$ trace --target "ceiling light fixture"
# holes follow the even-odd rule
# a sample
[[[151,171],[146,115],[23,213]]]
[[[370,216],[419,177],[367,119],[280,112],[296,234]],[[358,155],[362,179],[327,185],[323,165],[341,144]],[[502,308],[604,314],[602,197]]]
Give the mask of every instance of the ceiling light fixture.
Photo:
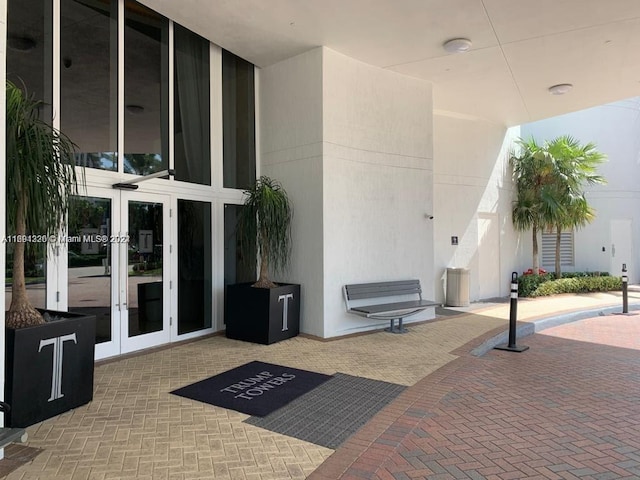
[[[472,43],[469,39],[465,38],[456,38],[446,41],[443,45],[444,50],[450,53],[462,53],[467,51],[472,47]]]
[[[548,88],[548,91],[553,95],[561,95],[565,94],[570,91],[573,87],[573,85],[569,83],[564,83],[560,84],[554,85]]]

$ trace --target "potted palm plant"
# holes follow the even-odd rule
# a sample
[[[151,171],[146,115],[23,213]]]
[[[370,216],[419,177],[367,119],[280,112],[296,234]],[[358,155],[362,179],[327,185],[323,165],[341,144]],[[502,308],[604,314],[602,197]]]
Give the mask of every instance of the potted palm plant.
[[[64,312],[41,312],[33,307],[27,295],[25,268],[25,251],[36,248],[48,250],[48,240],[58,237],[66,218],[70,197],[77,192],[78,179],[74,162],[75,146],[68,137],[40,119],[41,102],[36,100],[8,80],[6,86],[6,179],[8,238],[13,251],[11,298],[9,309],[5,314],[6,334],[5,383],[5,401],[12,407],[4,422],[13,427],[25,427],[88,402],[92,399],[95,335],[95,317]]]
[[[300,284],[275,283],[270,277],[270,271],[281,272],[287,267],[290,255],[292,207],[286,192],[279,182],[263,175],[255,183],[253,187],[245,191],[245,201],[238,218],[237,232],[243,257],[249,261],[257,261],[250,252],[257,252],[259,263],[259,275],[256,282],[236,284],[227,286],[225,310],[226,336],[230,338],[265,344],[269,344],[299,335],[300,299]]]

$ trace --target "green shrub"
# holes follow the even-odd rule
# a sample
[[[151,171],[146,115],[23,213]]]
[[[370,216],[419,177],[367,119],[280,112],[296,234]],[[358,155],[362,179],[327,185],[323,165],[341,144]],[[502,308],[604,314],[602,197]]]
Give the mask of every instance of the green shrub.
[[[596,271],[592,272],[563,272],[562,274],[562,278],[566,278],[587,277],[592,277],[609,276],[609,272],[603,272]]]
[[[531,275],[529,274],[518,277],[518,297],[525,297],[551,295],[557,293],[572,293],[574,290],[562,290],[563,287],[553,286],[545,286],[540,290],[541,285],[551,282],[560,282],[555,279],[555,273],[551,272],[540,275]],[[603,272],[595,271],[593,272],[564,272],[562,275],[562,280],[577,279],[617,278],[618,284],[622,285],[619,277],[610,277],[608,272]],[[576,290],[574,292],[604,291],[616,290],[621,288],[621,286],[611,288],[611,281],[586,280],[586,284],[578,283],[587,290]],[[566,288],[580,288],[576,286],[567,286]],[[574,285],[570,281],[567,285]],[[555,289],[560,289],[556,292],[551,290]],[[600,289],[598,285],[604,285]],[[541,293],[547,291],[550,293]]]
[[[537,287],[530,295],[532,297],[545,296],[566,293],[583,293],[619,290],[622,288],[622,282],[620,277],[604,276],[574,276],[574,277],[551,280],[541,283]]]
[[[518,297],[529,297],[538,287],[542,283],[550,281],[554,278],[552,274],[546,273],[548,274],[534,275],[523,275],[518,278]]]

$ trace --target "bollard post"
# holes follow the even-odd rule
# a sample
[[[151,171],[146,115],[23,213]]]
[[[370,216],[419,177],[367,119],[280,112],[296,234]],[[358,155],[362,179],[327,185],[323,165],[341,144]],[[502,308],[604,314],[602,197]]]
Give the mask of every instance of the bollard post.
[[[519,346],[516,344],[517,316],[518,290],[518,282],[517,278],[518,276],[517,272],[512,272],[511,285],[510,306],[509,337],[508,344],[504,344],[496,346],[495,349],[517,352],[522,352],[528,349],[528,346]]]
[[[624,314],[628,313],[628,279],[627,272],[626,263],[622,265],[622,293],[623,305],[623,309],[622,313]]]

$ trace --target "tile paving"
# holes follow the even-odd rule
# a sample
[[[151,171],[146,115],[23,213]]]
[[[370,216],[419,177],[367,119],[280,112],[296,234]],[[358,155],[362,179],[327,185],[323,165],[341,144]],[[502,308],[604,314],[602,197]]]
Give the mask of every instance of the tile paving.
[[[214,337],[96,366],[95,395],[92,403],[29,428],[29,446],[44,450],[29,463],[8,474],[7,479],[237,479],[260,480],[291,479],[524,478],[614,478],[606,475],[636,475],[640,479],[637,421],[626,416],[627,411],[638,419],[638,391],[625,389],[640,379],[632,370],[640,357],[637,350],[590,344],[546,335],[529,336],[530,353],[491,352],[479,358],[468,355],[469,347],[505,328],[509,305],[501,304],[411,327],[407,335],[392,335],[381,332],[326,342],[300,337],[269,346],[255,345]],[[170,395],[169,391],[253,360],[282,364],[329,374],[338,372],[401,384],[411,387],[335,451],[244,423],[244,414]],[[519,302],[520,319],[532,319],[573,309],[589,309],[620,302],[614,293]],[[582,367],[577,376],[566,366],[572,363]]]

